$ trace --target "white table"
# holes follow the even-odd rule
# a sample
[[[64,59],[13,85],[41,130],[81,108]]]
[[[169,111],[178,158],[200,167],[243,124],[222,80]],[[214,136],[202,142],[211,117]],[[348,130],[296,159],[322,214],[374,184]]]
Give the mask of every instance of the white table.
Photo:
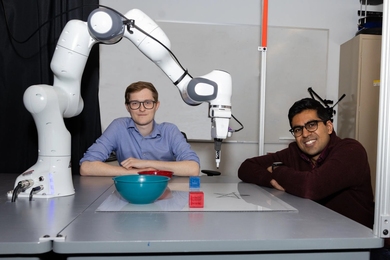
[[[101,254],[141,256],[149,256],[154,259],[157,254],[168,257],[179,254],[181,259],[195,254],[199,257],[214,259],[217,255],[221,255],[226,260],[230,254],[231,259],[237,259],[239,254],[243,257],[261,259],[317,259],[369,259],[369,249],[382,247],[383,241],[373,235],[371,230],[316,203],[310,200],[300,198],[272,189],[264,189],[298,210],[298,212],[108,212],[96,212],[97,207],[115,190],[114,185],[104,193],[74,221],[59,233],[67,238],[63,241],[54,242],[53,251],[60,254],[76,254],[75,259],[80,259],[89,254]],[[201,178],[201,183],[210,182],[225,183],[240,182],[237,178],[227,177],[205,177]],[[172,182],[188,182],[187,178],[175,177]],[[265,188],[256,187],[260,190]]]
[[[74,181],[76,192],[74,196],[61,197],[52,199],[34,199],[30,201],[26,198],[18,198],[15,202],[11,202],[7,197],[6,193],[12,189],[17,176],[16,174],[0,174],[0,257],[7,255],[21,254],[27,256],[32,256],[46,253],[52,251],[53,243],[53,239],[63,239],[60,233],[65,227],[79,216],[86,209],[105,191],[112,186],[112,180],[105,178],[97,178],[91,179],[75,177]],[[92,182],[94,185],[87,185]]]

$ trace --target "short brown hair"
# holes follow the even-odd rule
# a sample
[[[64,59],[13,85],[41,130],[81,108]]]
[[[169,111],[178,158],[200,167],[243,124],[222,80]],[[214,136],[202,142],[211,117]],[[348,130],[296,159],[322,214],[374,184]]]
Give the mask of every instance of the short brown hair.
[[[153,84],[149,82],[139,81],[131,84],[126,88],[125,95],[125,104],[128,104],[130,100],[129,99],[130,95],[133,93],[138,92],[144,89],[149,89],[152,93],[152,94],[154,101],[158,102],[158,93],[156,89]]]

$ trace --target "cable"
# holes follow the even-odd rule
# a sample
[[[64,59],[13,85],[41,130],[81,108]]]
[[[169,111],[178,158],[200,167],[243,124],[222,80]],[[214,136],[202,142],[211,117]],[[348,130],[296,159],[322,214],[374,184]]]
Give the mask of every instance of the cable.
[[[134,20],[129,20],[126,18],[128,20],[126,20],[129,24],[131,26],[135,28],[158,43],[168,51],[172,57],[176,62],[182,69],[182,70],[186,71],[186,74],[193,78],[188,72],[181,64],[177,58],[172,51],[161,42],[157,39],[146,32],[142,29],[136,25]],[[131,31],[128,32],[131,33]],[[128,29],[129,31],[129,28]]]
[[[232,118],[236,120],[235,121],[239,124],[240,124],[241,128],[234,130],[233,131],[233,132],[237,132],[241,131],[244,127],[242,123],[235,118],[233,114],[232,113]]]
[[[23,191],[27,189],[33,185],[34,183],[35,182],[31,179],[27,180],[25,180],[19,181],[17,185],[14,189],[12,196],[11,202],[15,202],[18,194],[19,194],[19,190],[21,190]]]
[[[130,34],[132,34],[131,28],[134,28],[138,30],[145,35],[149,37],[158,43],[170,53],[170,54],[176,62],[181,68],[181,69],[185,71],[185,74],[182,75],[188,75],[192,78],[193,78],[188,72],[181,64],[180,62],[171,50],[161,42],[157,39],[148,33],[143,30],[143,29],[139,27],[135,24],[135,20],[131,19],[129,19],[125,16],[116,10],[107,6],[101,5],[98,6],[106,8],[116,13],[124,19],[123,24],[126,25],[127,29]]]
[[[43,185],[39,185],[41,186],[37,186],[32,189],[29,195],[29,201],[32,201],[33,195],[34,194],[42,190],[43,190],[44,186],[43,188]]]
[[[15,38],[11,33],[9,27],[9,25],[7,19],[5,8],[3,2],[3,0],[1,0],[1,4],[3,8],[4,18],[8,34],[12,40],[20,44],[26,43],[28,41],[44,26],[49,23],[61,16],[70,12],[87,6],[92,6],[90,5],[84,5],[70,9],[59,14],[48,20],[42,24],[29,36],[24,40],[20,41]]]
[[[22,184],[20,181],[17,186],[14,188],[12,196],[11,202],[15,202],[20,189],[21,189],[22,185]]]
[[[8,36],[11,40],[10,42],[12,47],[17,55],[22,58],[24,59],[28,59],[34,56],[34,54],[29,57],[25,57],[20,54],[16,49],[14,42],[21,44],[23,44],[27,42],[36,34],[40,31],[42,27],[46,25],[59,17],[65,14],[67,14],[75,10],[80,9],[85,7],[96,6],[100,7],[98,6],[104,7],[108,9],[114,9],[101,5],[98,4],[94,5],[84,5],[69,9],[69,10],[62,12],[59,14],[48,20],[42,24],[32,33],[24,40],[19,40],[15,38],[11,32],[7,17],[5,8],[3,0],[1,0],[0,3],[2,7],[4,16],[4,19]],[[40,45],[40,40],[39,43]]]

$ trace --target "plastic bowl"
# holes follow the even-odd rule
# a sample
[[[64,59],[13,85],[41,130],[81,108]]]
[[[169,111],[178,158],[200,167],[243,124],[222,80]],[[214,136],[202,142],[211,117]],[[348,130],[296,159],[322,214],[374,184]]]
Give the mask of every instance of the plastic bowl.
[[[114,183],[117,190],[121,196],[129,202],[133,204],[148,204],[152,203],[158,199],[164,192],[168,184],[170,178],[165,176],[143,175],[127,175],[121,176],[113,177]]]
[[[172,178],[173,174],[174,173],[170,171],[156,170],[154,171],[142,171],[138,173],[141,175],[154,175],[165,176],[171,178]]]

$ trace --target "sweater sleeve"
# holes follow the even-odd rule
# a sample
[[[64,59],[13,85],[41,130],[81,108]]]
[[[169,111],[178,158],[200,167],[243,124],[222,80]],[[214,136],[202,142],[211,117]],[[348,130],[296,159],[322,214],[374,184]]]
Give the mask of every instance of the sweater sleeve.
[[[370,183],[370,172],[366,152],[363,146],[358,142],[352,139],[343,139],[336,144],[331,150],[321,165],[308,168],[302,165],[293,167],[279,167],[272,173],[272,177],[289,193],[297,196],[314,200],[320,200],[330,195],[335,194],[349,188],[361,186],[365,182]]]
[[[238,177],[243,181],[249,183],[253,183],[261,186],[272,187],[271,183],[269,182],[273,179],[273,175],[266,169],[271,166],[273,162],[286,162],[287,158],[288,150],[290,149],[286,149],[279,152],[265,155],[263,156],[259,156],[247,159],[241,164],[238,170]],[[285,168],[284,166],[277,168]]]

